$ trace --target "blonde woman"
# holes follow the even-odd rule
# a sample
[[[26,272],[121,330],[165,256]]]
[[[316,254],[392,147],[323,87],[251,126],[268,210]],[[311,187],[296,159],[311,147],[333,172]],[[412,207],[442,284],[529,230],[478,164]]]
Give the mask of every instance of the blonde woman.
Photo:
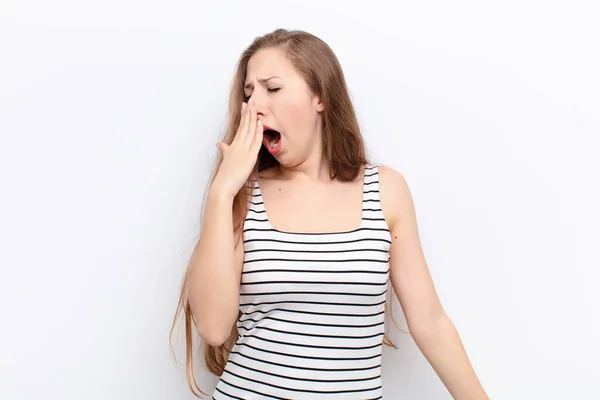
[[[228,127],[224,138],[217,144],[221,155],[207,195],[200,238],[190,261],[175,319],[183,314],[186,323],[188,384],[198,397],[201,392],[193,373],[192,329],[196,329],[205,344],[205,362],[209,370],[220,377],[212,399],[381,399],[384,393],[381,381],[381,356],[383,344],[392,345],[385,335],[384,321],[389,282],[399,299],[415,341],[455,400],[487,399],[465,353],[456,330],[440,304],[420,244],[411,195],[402,174],[390,168],[373,164],[366,158],[363,141],[340,64],[327,44],[307,32],[278,30],[256,39],[240,58],[231,89]]]

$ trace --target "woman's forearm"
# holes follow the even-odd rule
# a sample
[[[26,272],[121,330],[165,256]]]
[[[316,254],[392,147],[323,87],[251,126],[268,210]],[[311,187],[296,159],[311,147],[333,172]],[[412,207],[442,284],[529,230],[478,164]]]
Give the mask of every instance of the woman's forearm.
[[[489,400],[473,369],[456,329],[449,317],[445,315],[439,319],[415,328],[411,327],[411,333],[417,345],[455,400]]]

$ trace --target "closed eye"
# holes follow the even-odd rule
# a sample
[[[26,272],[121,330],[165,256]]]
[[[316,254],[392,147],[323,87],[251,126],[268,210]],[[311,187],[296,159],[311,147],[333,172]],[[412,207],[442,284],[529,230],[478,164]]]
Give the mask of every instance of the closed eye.
[[[282,88],[269,88],[267,89],[269,93],[273,93],[277,92]],[[246,103],[250,100],[251,96],[252,95],[246,95],[248,96],[244,96],[244,102],[246,102]]]

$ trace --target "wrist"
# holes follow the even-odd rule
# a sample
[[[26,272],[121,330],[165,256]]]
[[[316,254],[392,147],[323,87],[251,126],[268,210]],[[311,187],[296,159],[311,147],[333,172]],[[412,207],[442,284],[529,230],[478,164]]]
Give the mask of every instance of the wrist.
[[[213,182],[209,188],[208,195],[208,201],[220,203],[232,203],[235,196],[231,191],[224,188],[217,182]]]

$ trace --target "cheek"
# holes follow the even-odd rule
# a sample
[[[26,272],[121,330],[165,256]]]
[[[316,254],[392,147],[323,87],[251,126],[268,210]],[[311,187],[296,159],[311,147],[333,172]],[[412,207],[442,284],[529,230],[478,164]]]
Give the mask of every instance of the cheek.
[[[312,119],[312,115],[311,103],[301,98],[296,99],[290,99],[286,104],[285,108],[286,112],[285,113],[287,118],[293,129],[302,129],[307,126],[311,125]]]

